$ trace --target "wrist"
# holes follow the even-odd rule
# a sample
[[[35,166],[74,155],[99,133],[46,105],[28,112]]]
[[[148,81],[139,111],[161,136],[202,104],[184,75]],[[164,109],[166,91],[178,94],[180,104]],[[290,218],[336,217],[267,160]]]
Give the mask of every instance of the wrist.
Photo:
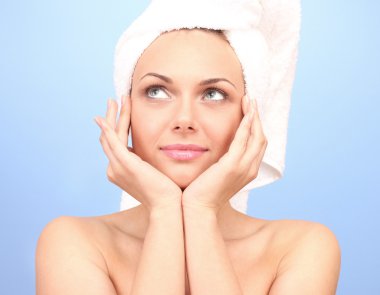
[[[218,208],[210,205],[200,204],[192,202],[187,202],[182,204],[182,208],[184,219],[197,220],[201,219],[216,220],[219,210]]]
[[[175,216],[179,214],[182,216],[182,211],[181,202],[179,201],[163,205],[155,206],[151,208],[150,207],[149,213],[150,219],[161,219],[167,216]]]

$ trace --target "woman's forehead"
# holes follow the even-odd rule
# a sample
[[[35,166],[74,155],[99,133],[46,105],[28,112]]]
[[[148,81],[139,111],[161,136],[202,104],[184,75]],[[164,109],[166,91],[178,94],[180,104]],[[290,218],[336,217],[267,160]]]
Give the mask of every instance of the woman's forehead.
[[[144,75],[149,72],[161,72],[170,75],[200,75],[204,76],[208,74],[212,76],[227,76],[231,79],[234,79],[236,84],[244,84],[241,64],[232,48],[222,34],[206,30],[196,29],[190,30],[178,30],[165,33],[159,36],[144,52],[138,61],[135,68],[134,78],[140,79]]]

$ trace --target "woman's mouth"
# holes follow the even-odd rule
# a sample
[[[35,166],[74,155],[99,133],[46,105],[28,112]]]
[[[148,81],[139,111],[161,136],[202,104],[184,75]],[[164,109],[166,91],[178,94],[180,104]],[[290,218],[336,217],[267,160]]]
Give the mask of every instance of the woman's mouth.
[[[201,146],[196,145],[192,144],[172,144],[174,145],[169,145],[161,147],[160,150],[164,152],[169,158],[180,161],[187,161],[192,160],[199,157],[209,150],[208,149]]]

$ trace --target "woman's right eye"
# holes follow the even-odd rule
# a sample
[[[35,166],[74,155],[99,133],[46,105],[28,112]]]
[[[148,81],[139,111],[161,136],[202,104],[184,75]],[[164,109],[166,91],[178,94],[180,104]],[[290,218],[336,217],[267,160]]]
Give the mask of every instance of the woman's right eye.
[[[151,86],[146,89],[146,94],[149,98],[156,99],[160,99],[164,100],[166,99],[170,99],[170,98],[163,89],[162,87],[158,86]]]

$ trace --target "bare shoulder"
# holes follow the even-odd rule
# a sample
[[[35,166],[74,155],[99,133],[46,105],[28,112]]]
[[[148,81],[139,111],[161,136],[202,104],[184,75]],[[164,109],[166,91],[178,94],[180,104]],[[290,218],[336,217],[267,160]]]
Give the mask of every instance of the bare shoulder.
[[[268,223],[268,230],[273,233],[273,242],[281,253],[281,259],[278,264],[277,275],[271,288],[270,295],[275,295],[279,294],[283,295],[290,294],[294,295],[301,294],[335,294],[340,271],[340,265],[341,253],[339,243],[334,233],[326,226],[320,223],[297,220],[277,220]]]
[[[100,219],[96,217],[83,217],[61,216],[49,222],[43,230],[39,238],[37,246],[37,255],[39,248],[49,246],[47,250],[52,249],[56,250],[60,249],[62,250],[70,248],[71,250],[82,251],[87,251],[93,253],[98,252],[96,246],[97,238],[102,234],[108,230],[104,222]]]
[[[107,272],[107,265],[99,248],[99,236],[107,235],[108,230],[107,225],[98,218],[90,218],[70,217],[64,216],[55,219],[48,223],[42,232],[39,238],[36,253],[36,280],[37,294],[80,294],[86,293],[97,294],[116,294],[116,293]]]
[[[282,242],[290,243],[291,248],[297,245],[301,245],[305,243],[312,242],[314,243],[318,241],[326,243],[332,246],[338,246],[338,241],[334,233],[326,226],[320,223],[310,221],[300,220],[275,220],[273,221],[268,221],[267,224],[268,230],[272,232],[279,242],[284,241]]]

